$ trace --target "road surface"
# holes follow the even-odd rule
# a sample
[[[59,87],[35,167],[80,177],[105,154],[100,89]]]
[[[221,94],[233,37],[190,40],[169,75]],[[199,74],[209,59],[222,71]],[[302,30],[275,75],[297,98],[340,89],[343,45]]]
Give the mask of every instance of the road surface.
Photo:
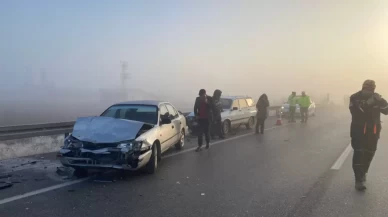
[[[74,180],[64,180],[55,173],[58,162],[50,155],[46,155],[0,162],[0,174],[13,170],[11,179],[21,182],[8,189],[0,190],[0,216],[15,217],[52,217],[84,216],[103,217],[109,216],[122,217],[153,216],[157,217],[208,216],[235,216],[302,217],[339,216],[343,217],[358,216],[385,216],[388,211],[388,185],[387,154],[388,130],[384,128],[378,151],[371,167],[368,179],[368,190],[364,193],[355,192],[351,160],[352,151],[349,147],[349,132],[350,116],[346,110],[332,109],[324,109],[306,124],[297,123],[275,127],[274,120],[268,120],[265,135],[255,135],[250,131],[241,128],[236,135],[223,141],[214,141],[210,149],[198,153],[194,152],[195,141],[187,142],[184,150],[179,152],[172,150],[165,154],[156,174],[129,173],[125,174],[113,173]],[[100,182],[106,180],[114,182]]]

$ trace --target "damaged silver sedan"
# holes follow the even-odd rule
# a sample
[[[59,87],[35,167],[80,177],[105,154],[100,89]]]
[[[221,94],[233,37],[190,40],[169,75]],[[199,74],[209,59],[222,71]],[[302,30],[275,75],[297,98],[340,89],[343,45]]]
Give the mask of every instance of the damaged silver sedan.
[[[168,102],[148,101],[134,101],[124,103],[116,104],[110,107],[99,117],[92,117],[78,118],[74,126],[72,134],[65,138],[64,145],[60,150],[58,155],[61,161],[64,166],[73,167],[78,175],[87,173],[87,169],[95,168],[100,169],[106,168],[111,169],[134,170],[144,169],[149,173],[155,173],[162,154],[173,146],[178,149],[183,148],[185,141],[185,135],[187,131],[186,118]]]

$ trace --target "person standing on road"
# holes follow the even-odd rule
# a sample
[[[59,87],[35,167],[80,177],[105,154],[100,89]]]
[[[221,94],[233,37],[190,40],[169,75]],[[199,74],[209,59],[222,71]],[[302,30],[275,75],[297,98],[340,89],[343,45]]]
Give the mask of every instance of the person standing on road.
[[[222,104],[220,99],[222,94],[222,91],[217,89],[214,92],[212,99],[213,105],[213,116],[212,120],[211,135],[213,139],[216,134],[220,139],[224,139],[224,134],[223,136],[222,129],[221,114],[223,111],[223,109]]]
[[[194,109],[194,113],[198,123],[198,147],[196,150],[197,152],[201,150],[203,143],[203,135],[205,135],[206,144],[206,148],[208,149],[210,145],[210,136],[209,127],[211,122],[212,108],[212,99],[206,95],[206,90],[202,89],[199,92],[199,97],[197,97],[195,102]]]
[[[292,94],[290,95],[288,99],[289,109],[289,121],[287,122],[291,123],[294,123],[295,121],[295,117],[296,105],[297,101],[296,92],[292,92]]]
[[[261,134],[264,134],[265,119],[266,120],[268,116],[268,112],[269,102],[268,98],[266,94],[262,94],[259,99],[256,105],[257,112],[256,119],[257,119],[256,124],[256,134],[259,134],[259,129]]]
[[[308,111],[311,104],[311,101],[309,96],[307,95],[306,94],[304,90],[302,93],[302,96],[298,99],[298,103],[300,107],[301,119],[301,123],[307,123],[308,117],[309,116]]]
[[[366,189],[365,183],[370,164],[375,154],[377,147],[378,140],[380,136],[381,126],[380,113],[387,115],[388,113],[388,104],[386,100],[382,98],[379,94],[375,93],[376,86],[374,80],[367,80],[363,83],[362,90],[354,94],[350,97],[349,108],[352,116],[351,129],[351,145],[354,150],[352,166],[354,171],[355,179],[355,188],[361,191]]]

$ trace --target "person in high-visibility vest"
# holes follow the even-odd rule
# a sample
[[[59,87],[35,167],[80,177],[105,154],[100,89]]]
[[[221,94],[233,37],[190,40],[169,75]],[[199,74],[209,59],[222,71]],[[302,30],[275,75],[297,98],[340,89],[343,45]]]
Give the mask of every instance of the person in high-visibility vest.
[[[355,174],[355,188],[360,191],[365,190],[366,175],[368,172],[370,164],[374,157],[380,135],[381,127],[381,118],[380,120],[381,113],[387,115],[388,115],[388,104],[386,100],[382,98],[379,94],[375,93],[376,86],[374,80],[367,80],[363,83],[362,90],[354,94],[350,97],[349,108],[352,116],[351,131],[351,145],[354,150],[352,166]]]
[[[295,122],[295,115],[297,100],[296,92],[292,92],[292,94],[290,95],[288,99],[289,109],[289,123],[291,123]]]
[[[301,118],[301,122],[303,123],[307,123],[308,117],[308,110],[311,104],[311,101],[309,96],[307,95],[306,94],[304,90],[302,93],[302,96],[299,97],[298,101],[297,101],[300,107]]]

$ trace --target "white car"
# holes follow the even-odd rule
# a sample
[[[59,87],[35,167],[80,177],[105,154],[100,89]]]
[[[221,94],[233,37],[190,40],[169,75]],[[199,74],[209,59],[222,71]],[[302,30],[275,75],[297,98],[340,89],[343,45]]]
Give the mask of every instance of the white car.
[[[254,127],[256,114],[257,113],[255,105],[253,100],[251,97],[237,96],[228,96],[226,97],[221,97],[221,101],[223,109],[223,112],[221,113],[223,132],[225,135],[229,134],[232,128],[236,128],[244,124],[248,130]],[[191,112],[187,117],[189,127],[192,132],[196,132],[195,131],[196,122],[194,116],[194,112]]]
[[[123,103],[116,104],[110,107],[98,117],[91,117],[79,118],[75,123],[72,134],[65,139],[64,145],[60,150],[58,154],[63,165],[75,169],[76,175],[80,176],[87,173],[87,169],[92,168],[102,169],[109,168],[127,170],[136,170],[144,168],[149,173],[154,173],[161,158],[161,154],[174,146],[180,150],[184,145],[187,128],[185,117],[173,106],[169,102],[149,101],[132,101]]]
[[[289,116],[289,106],[288,102],[286,102],[281,106],[280,110],[281,114],[287,117]],[[310,99],[311,103],[310,107],[308,109],[308,115],[311,116],[315,116],[316,107],[315,102]],[[299,104],[296,104],[296,108],[295,115],[297,117],[301,117],[300,108]],[[297,97],[299,97],[298,95]]]

